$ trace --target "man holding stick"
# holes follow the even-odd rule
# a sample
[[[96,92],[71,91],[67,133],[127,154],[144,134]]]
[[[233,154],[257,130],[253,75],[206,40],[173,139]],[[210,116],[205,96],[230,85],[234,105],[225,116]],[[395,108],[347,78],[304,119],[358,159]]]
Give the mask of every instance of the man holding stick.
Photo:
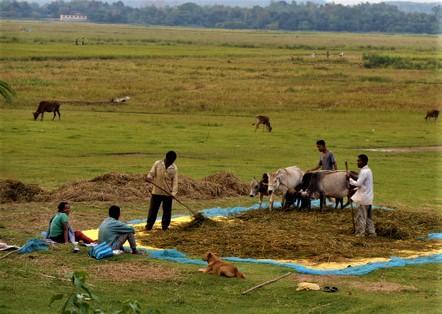
[[[147,180],[153,184],[152,194],[150,202],[150,206],[147,219],[147,223],[145,227],[146,230],[152,230],[155,223],[160,206],[162,204],[163,211],[162,220],[162,230],[164,231],[168,230],[171,221],[172,205],[173,199],[176,195],[178,191],[178,168],[174,163],[177,156],[174,151],[168,151],[163,161],[162,159],[155,162],[148,174]]]
[[[364,237],[367,231],[369,236],[374,237],[376,236],[375,228],[372,219],[372,207],[374,194],[373,191],[373,175],[371,170],[368,166],[368,156],[364,154],[358,155],[357,166],[361,169],[357,181],[354,180],[348,172],[347,175],[351,185],[354,186],[358,189],[351,199],[358,204],[355,220],[355,235],[358,237]]]

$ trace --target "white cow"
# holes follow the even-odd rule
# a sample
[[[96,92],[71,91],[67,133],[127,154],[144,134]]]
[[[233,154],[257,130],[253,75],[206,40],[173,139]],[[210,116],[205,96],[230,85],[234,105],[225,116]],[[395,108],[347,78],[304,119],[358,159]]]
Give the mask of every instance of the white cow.
[[[284,206],[286,200],[285,198],[287,192],[294,193],[297,186],[302,183],[303,171],[299,168],[295,166],[280,169],[273,173],[269,174],[269,178],[268,191],[270,195],[269,205],[269,209],[272,210],[274,201],[275,195],[282,195],[282,205]]]

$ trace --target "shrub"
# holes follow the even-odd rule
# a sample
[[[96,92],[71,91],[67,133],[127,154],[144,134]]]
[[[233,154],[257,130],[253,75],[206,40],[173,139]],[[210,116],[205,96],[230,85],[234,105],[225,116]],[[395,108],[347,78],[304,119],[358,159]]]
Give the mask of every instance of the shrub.
[[[442,62],[436,59],[428,59],[415,60],[398,56],[381,55],[373,54],[363,54],[362,61],[363,59],[363,66],[366,68],[387,68],[389,67],[397,69],[418,69],[416,70],[425,69],[437,69],[441,68]]]

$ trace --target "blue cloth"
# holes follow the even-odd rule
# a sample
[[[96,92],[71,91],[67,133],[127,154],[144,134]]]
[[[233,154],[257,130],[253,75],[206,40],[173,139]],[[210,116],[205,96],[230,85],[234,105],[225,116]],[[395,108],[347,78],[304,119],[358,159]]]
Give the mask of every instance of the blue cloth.
[[[431,240],[442,240],[442,233],[429,233],[428,235],[428,239]]]
[[[175,249],[153,250],[141,248],[138,250],[148,253],[149,257],[152,258],[156,259],[163,260],[185,264],[203,265],[207,265],[207,263],[202,260],[195,259],[189,258],[183,253]]]
[[[34,252],[35,251],[47,251],[49,246],[48,243],[43,240],[35,238],[28,240],[17,252],[21,254],[30,253]]]
[[[113,252],[111,246],[106,243],[107,242],[103,242],[98,245],[94,247],[93,247],[88,251],[88,255],[98,260],[108,257],[112,257],[113,256]]]

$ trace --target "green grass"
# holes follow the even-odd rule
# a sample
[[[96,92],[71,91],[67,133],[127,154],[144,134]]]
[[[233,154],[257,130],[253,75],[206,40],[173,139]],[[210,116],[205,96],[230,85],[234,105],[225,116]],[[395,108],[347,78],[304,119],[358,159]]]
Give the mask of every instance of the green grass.
[[[312,168],[319,158],[314,143],[319,138],[325,138],[337,159],[339,168],[343,169],[345,160],[349,161],[350,168],[356,170],[355,161],[359,153],[368,153],[375,176],[376,203],[392,206],[404,206],[441,208],[442,202],[440,196],[441,178],[434,175],[440,171],[440,152],[400,153],[366,152],[362,148],[442,145],[438,134],[441,126],[437,123],[426,123],[421,114],[400,112],[367,113],[358,111],[298,111],[292,114],[272,114],[273,132],[254,132],[254,116],[219,116],[186,114],[182,115],[162,114],[157,115],[110,112],[75,111],[67,107],[62,113],[62,120],[51,121],[51,115],[47,115],[45,122],[33,121],[31,113],[26,110],[5,110],[0,111],[2,152],[1,174],[2,178],[13,178],[51,188],[73,180],[86,179],[111,171],[135,173],[146,172],[155,160],[162,157],[166,150],[175,149],[179,156],[177,163],[182,174],[198,178],[220,171],[230,171],[246,181],[265,172],[291,165],[297,165],[303,169]]]
[[[101,307],[107,310],[118,307],[121,301],[137,299],[143,307],[156,309],[163,313],[234,313],[365,313],[437,313],[441,303],[440,293],[438,289],[440,285],[435,274],[440,273],[440,267],[434,265],[406,267],[398,269],[381,270],[364,277],[356,277],[350,281],[363,285],[375,282],[389,282],[415,287],[416,291],[408,291],[387,293],[379,291],[367,292],[351,286],[337,278],[331,280],[340,290],[335,295],[321,292],[295,292],[296,281],[286,279],[267,287],[260,289],[245,296],[241,296],[241,292],[258,283],[285,273],[285,269],[275,267],[241,264],[240,267],[248,276],[246,280],[233,280],[196,273],[197,266],[187,266],[146,260],[144,257],[134,257],[128,256],[112,258],[106,262],[98,262],[86,257],[84,252],[73,256],[67,248],[56,252],[36,254],[32,254],[33,260],[26,256],[10,258],[2,262],[3,266],[1,274],[4,279],[0,283],[0,299],[9,301],[2,304],[2,313],[15,313],[15,309],[20,308],[22,313],[54,313],[59,303],[49,308],[48,301],[53,294],[69,292],[71,283],[38,276],[39,272],[46,274],[56,274],[56,269],[49,271],[45,270],[41,263],[49,258],[55,259],[56,267],[74,267],[78,270],[87,271],[104,263],[108,266],[112,264],[138,262],[140,274],[145,266],[160,265],[177,269],[181,273],[176,280],[161,282],[136,280],[120,283],[97,279],[87,281],[94,285],[93,291],[100,297]],[[12,270],[15,266],[20,266],[20,271]],[[21,293],[31,289],[32,293],[25,294]]]
[[[166,28],[118,25],[70,24],[26,21],[0,21],[0,74],[18,93],[13,105],[0,103],[0,179],[17,179],[51,189],[74,180],[88,179],[111,171],[133,173],[146,172],[154,161],[171,148],[178,152],[179,173],[198,178],[220,171],[230,171],[244,180],[284,166],[297,165],[304,169],[313,167],[319,160],[314,141],[324,137],[337,159],[342,170],[346,159],[354,170],[356,157],[365,148],[442,145],[440,122],[424,122],[425,110],[442,107],[440,70],[420,69],[363,68],[362,54],[370,53],[422,62],[440,61],[441,56],[437,46],[438,36],[333,33],[269,32]],[[205,276],[196,272],[196,267],[152,261],[143,257],[122,256],[98,263],[87,257],[84,251],[78,255],[68,253],[68,247],[46,253],[9,257],[0,261],[0,313],[53,313],[57,307],[47,308],[50,297],[55,293],[69,291],[69,283],[39,276],[39,272],[51,274],[58,270],[68,276],[71,271],[127,263],[159,264],[179,271],[181,275],[170,281],[145,281],[117,282],[94,278],[90,279],[106,310],[129,298],[139,300],[143,306],[159,309],[163,313],[324,313],[436,313],[441,306],[439,265],[428,265],[377,271],[369,275],[343,282],[331,278],[341,290],[336,294],[295,292],[296,282],[285,280],[246,296],[239,295],[242,290],[287,271],[281,268],[240,264],[248,279],[241,281]],[[376,204],[421,211],[442,209],[442,188],[440,152],[399,153],[367,152],[375,177]],[[43,231],[56,205],[51,202],[0,205],[0,239],[19,244]],[[132,98],[127,104],[107,105],[61,104],[62,120],[53,122],[49,113],[44,122],[33,121],[31,113],[42,99],[73,100],[104,100],[129,94]],[[74,203],[73,225],[80,229],[95,228],[106,215],[107,202]],[[351,282],[366,284],[385,281],[414,286],[418,290],[389,293],[352,288]],[[203,201],[185,200],[195,209],[217,206],[250,205],[254,200],[243,198]],[[147,203],[141,199],[138,203],[122,204],[124,220],[146,216]],[[269,114],[275,131],[270,134],[260,131],[255,133],[252,124],[256,114]],[[74,46],[74,40],[86,37],[86,46]],[[326,49],[331,52],[331,59],[325,58]],[[346,52],[343,59],[336,55],[341,51]]]

